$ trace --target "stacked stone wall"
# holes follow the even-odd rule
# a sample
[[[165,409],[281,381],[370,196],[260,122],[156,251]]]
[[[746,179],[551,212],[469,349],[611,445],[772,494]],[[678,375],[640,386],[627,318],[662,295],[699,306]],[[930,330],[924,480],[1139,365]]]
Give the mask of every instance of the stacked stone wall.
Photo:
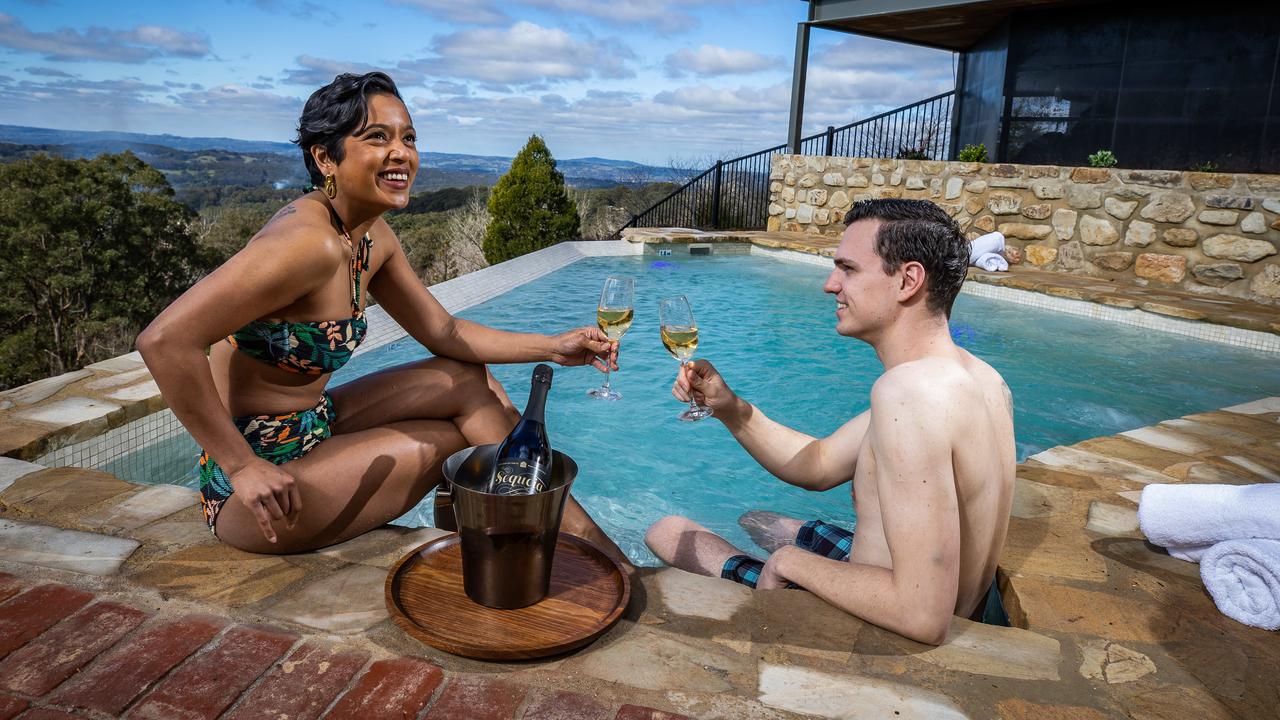
[[[842,218],[854,202],[872,198],[920,198],[935,201],[958,222],[969,238],[998,229],[1006,236],[1008,261],[1051,270],[1280,304],[1280,175],[1237,174],[783,155],[772,160],[768,229],[838,236],[843,230]]]

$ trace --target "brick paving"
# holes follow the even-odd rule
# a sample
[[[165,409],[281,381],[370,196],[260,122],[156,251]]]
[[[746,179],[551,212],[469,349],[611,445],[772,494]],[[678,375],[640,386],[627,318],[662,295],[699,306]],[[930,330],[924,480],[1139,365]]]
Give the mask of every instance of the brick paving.
[[[308,639],[276,628],[235,623],[229,619],[201,613],[154,619],[149,612],[58,584],[29,585],[16,576],[0,572],[0,639],[0,720],[78,720],[120,717],[142,720],[286,718],[290,720],[472,719],[477,720],[677,720],[686,717],[631,705],[610,705],[583,694],[560,691],[549,693],[485,676],[450,673],[423,659],[405,656],[372,661],[366,650]]]
[[[106,714],[117,714],[167,673],[219,634],[229,624],[226,619],[213,616],[189,615],[175,619],[154,621],[115,646],[98,661],[49,695],[50,702],[59,706],[96,711]]]

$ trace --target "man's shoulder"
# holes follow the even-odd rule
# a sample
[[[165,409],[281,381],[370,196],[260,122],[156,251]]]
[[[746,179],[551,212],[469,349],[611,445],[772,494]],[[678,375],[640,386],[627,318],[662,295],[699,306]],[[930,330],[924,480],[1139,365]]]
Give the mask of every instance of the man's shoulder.
[[[878,395],[883,399],[903,401],[927,401],[942,394],[948,394],[966,385],[971,380],[963,364],[953,359],[936,357],[931,357],[900,364],[884,372],[872,386],[873,403]]]
[[[874,416],[889,413],[895,415],[907,415],[932,424],[942,422],[946,424],[967,416],[971,408],[983,406],[983,386],[993,381],[984,373],[991,373],[997,384],[1002,384],[994,370],[984,364],[985,371],[976,371],[962,360],[935,357],[904,363],[884,372],[871,389],[871,411]]]

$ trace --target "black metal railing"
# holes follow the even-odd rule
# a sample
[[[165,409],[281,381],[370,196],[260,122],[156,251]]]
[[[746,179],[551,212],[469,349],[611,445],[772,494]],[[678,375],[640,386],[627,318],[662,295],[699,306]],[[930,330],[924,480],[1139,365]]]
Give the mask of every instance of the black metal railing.
[[[631,227],[678,227],[694,229],[762,229],[766,225],[771,157],[787,149],[786,143],[726,161],[720,161],[629,221],[619,231]],[[946,160],[950,154],[953,91],[840,127],[829,127],[823,132],[801,138],[802,155]]]

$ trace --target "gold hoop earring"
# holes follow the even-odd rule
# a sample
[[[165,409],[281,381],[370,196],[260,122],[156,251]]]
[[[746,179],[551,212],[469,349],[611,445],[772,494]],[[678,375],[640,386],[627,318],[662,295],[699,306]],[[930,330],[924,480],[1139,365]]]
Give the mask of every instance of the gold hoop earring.
[[[327,197],[331,199],[336,198],[337,190],[334,174],[324,176],[324,183],[323,190]]]

